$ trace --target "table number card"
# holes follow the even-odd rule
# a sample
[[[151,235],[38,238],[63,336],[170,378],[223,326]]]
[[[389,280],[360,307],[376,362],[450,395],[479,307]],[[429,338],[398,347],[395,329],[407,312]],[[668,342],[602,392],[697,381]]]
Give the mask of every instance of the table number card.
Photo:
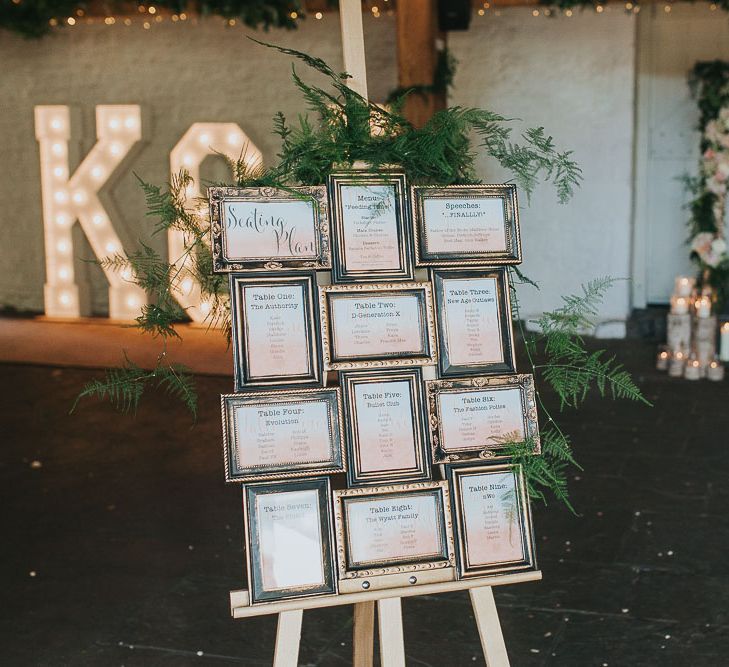
[[[421,369],[415,369],[368,371],[352,371],[340,372],[339,376],[343,394],[346,425],[348,460],[348,481],[350,486],[382,483],[388,480],[407,481],[430,479],[429,455],[424,417],[424,403]]]
[[[235,369],[235,391],[285,385],[320,385],[322,380],[315,290],[316,286],[315,273],[301,274],[261,274],[257,276],[231,274],[230,281],[231,303],[233,315],[232,335]]]
[[[456,529],[459,578],[536,568],[534,552],[531,519],[522,468],[517,465],[495,466],[448,466],[448,477],[451,483]]]
[[[429,283],[396,283],[382,284],[335,285],[320,287],[320,308],[325,368],[335,370],[395,366],[430,365],[436,362],[436,346],[431,291]]]
[[[415,186],[410,190],[414,217],[416,266],[453,266],[517,264],[521,262],[521,250],[516,189],[514,185],[459,185],[455,186]]]
[[[327,269],[331,267],[331,256],[326,186],[305,186],[287,189],[265,187],[255,188],[211,187],[208,191],[210,201],[213,266],[214,272],[220,273],[245,270],[252,271],[284,269]]]
[[[329,192],[334,235],[334,254],[333,281],[338,283],[379,280],[387,281],[400,280],[412,280],[414,276],[410,238],[410,220],[406,192],[408,191],[404,174],[361,172],[353,171],[329,176]]]
[[[429,419],[430,435],[434,463],[490,458],[504,455],[500,452],[505,444],[531,441],[535,455],[540,452],[540,441],[533,379],[532,375],[518,375],[425,381]]]
[[[446,482],[424,482],[418,483],[334,491],[335,523],[340,579],[345,579],[397,572],[453,567],[454,562],[450,509]]]
[[[224,425],[223,434],[226,481],[240,482],[341,472],[345,470],[341,429],[341,402],[338,388],[331,388],[222,395],[221,400]]]
[[[299,597],[336,593],[334,570],[329,499],[331,491],[327,478],[309,480],[251,484],[245,487],[244,509],[247,540],[248,578],[252,603]]]
[[[439,369],[441,376],[470,375],[493,373],[510,373],[516,370],[508,277],[503,267],[491,270],[463,271],[431,270],[431,275],[436,305],[439,346]]]

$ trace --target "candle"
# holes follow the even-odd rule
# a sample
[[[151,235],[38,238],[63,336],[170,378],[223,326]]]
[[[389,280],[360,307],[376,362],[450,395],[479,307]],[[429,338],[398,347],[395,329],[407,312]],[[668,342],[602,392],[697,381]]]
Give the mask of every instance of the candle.
[[[725,373],[725,369],[722,363],[715,359],[708,365],[707,371],[707,378],[712,381],[723,381]]]
[[[688,297],[680,296],[672,296],[671,299],[671,313],[680,315],[688,313],[689,309],[689,301]]]
[[[685,355],[680,349],[670,358],[668,370],[669,376],[674,377],[681,377],[684,371]]]
[[[701,367],[700,363],[698,359],[692,358],[686,366],[685,368],[684,375],[685,379],[690,380],[699,380],[701,377]]]
[[[702,296],[696,300],[695,305],[696,313],[698,317],[703,319],[711,316],[711,301],[710,297],[706,296]]]
[[[721,361],[729,361],[729,321],[722,324],[720,332],[720,357]]]
[[[678,276],[675,280],[675,287],[674,292],[676,296],[685,297],[690,296],[695,284],[695,279],[685,276]]]
[[[656,365],[657,370],[665,371],[668,369],[668,365],[670,356],[669,352],[665,349],[661,349],[658,354],[657,358]]]

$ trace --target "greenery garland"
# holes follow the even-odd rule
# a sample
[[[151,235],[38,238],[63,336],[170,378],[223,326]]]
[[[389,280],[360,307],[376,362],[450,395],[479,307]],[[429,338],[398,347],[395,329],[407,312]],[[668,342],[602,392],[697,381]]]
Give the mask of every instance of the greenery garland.
[[[568,152],[559,152],[541,127],[524,129],[518,142],[512,139],[511,122],[502,116],[482,109],[454,107],[437,112],[423,128],[415,128],[398,113],[404,99],[397,99],[388,111],[370,103],[347,86],[348,74],[336,72],[323,61],[290,49],[271,47],[300,60],[328,79],[329,89],[308,85],[293,69],[293,80],[318,120],[301,115],[292,126],[280,112],[274,119],[275,131],[282,141],[278,164],[269,168],[248,166],[244,155],[230,164],[236,186],[288,187],[298,184],[322,184],[335,167],[363,160],[376,168],[385,164],[399,164],[413,183],[435,184],[478,183],[474,165],[477,149],[507,168],[528,196],[540,180],[553,183],[559,200],[566,203],[581,180],[580,170]],[[188,370],[167,361],[166,340],[180,335],[176,328],[183,312],[172,296],[172,288],[183,280],[183,260],[189,260],[189,270],[201,284],[202,297],[213,304],[209,319],[230,337],[230,318],[224,277],[212,274],[212,259],[207,243],[210,221],[200,213],[202,201],[190,207],[184,197],[191,178],[184,171],[165,188],[142,182],[148,205],[148,214],[156,219],[155,234],[173,228],[183,232],[186,239],[184,255],[172,264],[147,245],[128,255],[118,255],[101,263],[119,271],[131,267],[135,281],[153,297],[137,319],[137,327],[161,339],[161,348],[156,367],[147,372],[126,358],[124,365],[87,384],[77,398],[94,397],[108,400],[122,412],[135,411],[147,387],[161,388],[181,398],[195,416],[198,401],[193,379]],[[546,501],[546,490],[570,507],[567,486],[567,469],[574,461],[571,443],[544,402],[538,388],[541,382],[555,389],[563,408],[580,406],[592,388],[604,395],[646,402],[628,372],[612,358],[587,350],[580,332],[590,329],[601,297],[614,281],[606,277],[585,285],[582,295],[566,297],[563,307],[536,320],[538,333],[527,332],[519,316],[518,285],[536,285],[515,267],[510,270],[514,314],[520,328],[535,381],[542,424],[542,456],[530,456],[531,443],[503,443],[515,459],[524,463],[530,495]]]
[[[721,306],[729,293],[729,256],[726,245],[724,219],[726,210],[727,181],[729,177],[729,63],[717,60],[696,63],[689,76],[689,85],[692,93],[697,100],[700,116],[698,128],[701,132],[701,157],[698,177],[686,179],[687,187],[693,197],[688,206],[691,215],[689,225],[691,256],[699,270],[701,283],[711,285],[715,290]]]
[[[152,4],[156,9],[166,9],[176,14],[197,12],[203,15],[216,15],[228,19],[236,19],[252,28],[279,28],[294,29],[297,25],[297,18],[304,17],[302,3],[298,0],[154,0],[148,3],[131,3],[127,0],[106,0],[103,5],[109,14],[120,14],[129,13],[130,5],[147,7]],[[48,33],[53,25],[64,25],[67,18],[81,16],[87,13],[97,3],[75,0],[0,0],[0,27],[31,38],[41,37]]]

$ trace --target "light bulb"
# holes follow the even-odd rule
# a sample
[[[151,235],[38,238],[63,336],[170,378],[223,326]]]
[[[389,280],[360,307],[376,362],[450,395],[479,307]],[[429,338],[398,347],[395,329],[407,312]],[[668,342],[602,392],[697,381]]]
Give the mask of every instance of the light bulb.
[[[185,295],[189,295],[192,291],[193,287],[193,282],[191,278],[187,277],[182,282],[182,289]]]
[[[63,240],[62,240],[57,243],[57,251],[62,254],[66,254],[70,249],[70,245],[67,241]]]
[[[240,143],[240,137],[236,133],[232,133],[230,134],[229,134],[227,139],[229,144],[234,145],[236,145]]]
[[[121,274],[123,279],[129,281],[132,279],[132,272],[131,268],[127,267],[125,268],[124,268]]]
[[[53,173],[57,178],[61,179],[65,177],[66,173],[64,167],[58,166],[53,169]]]
[[[127,298],[126,302],[128,306],[132,308],[136,307],[140,304],[139,303],[136,297],[132,296],[131,296]]]
[[[193,163],[193,159],[192,155],[186,153],[183,157],[183,163],[187,166],[191,166]]]
[[[92,216],[92,221],[95,225],[99,226],[102,225],[105,221],[105,217],[100,214],[96,214]]]
[[[105,245],[106,252],[110,254],[116,253],[118,250],[118,246],[115,242],[111,241]]]
[[[85,202],[87,197],[85,191],[81,190],[77,190],[73,195],[73,201],[78,204],[81,204]]]
[[[57,225],[60,226],[64,226],[68,224],[69,224],[70,220],[68,215],[64,214],[58,214],[55,220]]]
[[[209,143],[210,139],[209,135],[206,133],[204,133],[200,135],[199,140],[200,143],[205,145]]]
[[[70,276],[70,272],[68,268],[67,267],[63,267],[58,270],[58,275],[61,280],[67,280]]]
[[[51,122],[51,128],[55,130],[61,130],[63,126],[63,121],[59,118],[54,118]]]
[[[57,203],[64,203],[68,201],[68,195],[66,191],[64,190],[57,190],[54,194],[54,198]]]
[[[64,152],[64,145],[59,142],[55,142],[57,143],[53,143],[51,149],[53,153],[54,154],[58,156],[62,156]]]
[[[115,142],[110,145],[109,151],[111,155],[115,156],[119,155],[122,151],[122,146],[118,143]]]
[[[109,126],[112,130],[116,130],[120,128],[121,124],[119,119],[117,118],[112,118],[109,122]]]
[[[200,310],[203,315],[208,315],[211,309],[211,306],[209,302],[205,301],[202,301],[200,305]]]
[[[99,180],[103,179],[104,175],[104,171],[100,166],[96,166],[91,169],[91,174],[95,179]]]
[[[59,296],[59,302],[63,305],[69,305],[71,302],[71,298],[69,294],[65,292]]]
[[[138,122],[136,117],[132,116],[129,116],[125,119],[124,124],[127,129],[134,129],[138,126]]]

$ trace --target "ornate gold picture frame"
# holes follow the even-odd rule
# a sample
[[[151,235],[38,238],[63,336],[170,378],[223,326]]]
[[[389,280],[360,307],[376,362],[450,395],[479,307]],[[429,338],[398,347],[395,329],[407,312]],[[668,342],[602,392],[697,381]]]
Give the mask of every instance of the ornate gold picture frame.
[[[345,472],[341,395],[339,388],[329,388],[231,394],[221,395],[221,407],[223,419],[223,444],[226,482],[245,482],[308,476]]]
[[[534,454],[539,454],[541,449],[533,375],[517,374],[517,375],[425,380],[426,397],[429,417],[429,431],[434,463],[505,458],[504,446],[512,443],[529,442]]]
[[[243,271],[303,270],[331,269],[331,253],[326,186],[303,186],[287,188],[257,187],[247,188],[225,187],[212,187],[208,189],[211,218],[211,245],[214,273],[224,273]]]
[[[319,299],[324,365],[328,370],[339,370],[432,365],[436,363],[436,344],[431,287],[429,283],[382,283],[324,286],[319,288]]]
[[[374,576],[428,570],[436,570],[454,567],[455,557],[448,485],[446,481],[439,481],[334,490],[334,514],[339,580],[370,578]]]

